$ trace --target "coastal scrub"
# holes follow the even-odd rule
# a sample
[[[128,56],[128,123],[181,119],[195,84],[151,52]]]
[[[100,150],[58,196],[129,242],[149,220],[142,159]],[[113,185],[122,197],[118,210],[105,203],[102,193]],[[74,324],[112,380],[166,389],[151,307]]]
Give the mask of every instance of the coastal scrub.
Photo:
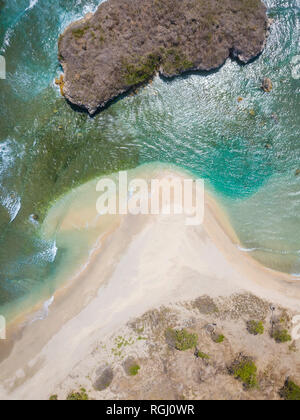
[[[184,351],[195,348],[197,346],[198,338],[197,334],[191,333],[190,333],[185,329],[180,330],[176,330],[169,328],[168,328],[165,335],[166,335],[166,340],[169,345],[180,351]]]
[[[293,340],[292,339],[292,338],[288,331],[289,330],[277,328],[272,332],[272,338],[278,343],[285,343]]]
[[[138,364],[134,364],[136,365],[131,366],[129,370],[129,375],[131,376],[135,376],[139,373],[140,367]]]
[[[230,370],[230,373],[234,375],[235,378],[241,380],[246,388],[249,389],[257,387],[258,383],[257,378],[257,368],[253,360],[250,358],[246,356],[242,356],[234,362]]]
[[[225,338],[226,337],[222,334],[218,334],[214,333],[212,336],[212,338],[214,342],[219,344],[224,342]]]
[[[129,376],[137,376],[141,368],[137,361],[132,357],[129,357],[124,361],[123,366],[125,373]]]
[[[200,351],[197,351],[195,354],[197,358],[199,358],[203,360],[207,360],[210,359],[210,356],[207,354]]]
[[[247,329],[250,334],[255,335],[263,335],[264,333],[264,325],[262,321],[258,321],[252,320],[247,323]]]
[[[85,389],[83,388],[81,388],[79,392],[73,392],[68,395],[67,398],[68,401],[84,401],[89,400],[89,398],[87,394]]]
[[[291,401],[300,401],[300,387],[291,380],[288,378],[286,381],[284,386],[280,392],[280,396],[281,395],[283,399]]]

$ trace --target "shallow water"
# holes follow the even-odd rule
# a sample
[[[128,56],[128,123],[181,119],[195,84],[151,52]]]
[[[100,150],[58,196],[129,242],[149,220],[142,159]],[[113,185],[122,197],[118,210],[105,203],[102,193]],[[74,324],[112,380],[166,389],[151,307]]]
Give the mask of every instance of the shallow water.
[[[51,202],[72,188],[100,175],[134,167],[147,162],[166,162],[190,170],[195,176],[205,178],[208,188],[213,191],[227,211],[243,245],[244,252],[248,252],[269,267],[300,275],[300,176],[294,174],[300,167],[300,102],[299,98],[300,80],[292,77],[292,58],[300,54],[299,40],[300,30],[300,0],[267,0],[270,16],[275,19],[266,50],[257,60],[243,67],[230,60],[217,72],[188,75],[168,81],[157,78],[137,95],[123,98],[93,118],[83,113],[75,113],[60,95],[53,81],[60,71],[57,55],[57,37],[70,22],[95,9],[100,1],[80,0],[1,0],[0,5],[0,52],[7,60],[7,79],[0,82],[0,313],[9,314],[30,298],[31,303],[42,295],[49,298],[55,289],[57,267],[67,266],[84,251],[79,245],[77,255],[68,257],[68,245],[57,246],[55,237],[45,240],[39,233],[39,226]],[[262,77],[270,77],[275,85],[271,94],[265,94],[259,89]],[[38,223],[29,216],[35,213],[39,215]],[[241,102],[236,101],[239,96],[245,99]]]

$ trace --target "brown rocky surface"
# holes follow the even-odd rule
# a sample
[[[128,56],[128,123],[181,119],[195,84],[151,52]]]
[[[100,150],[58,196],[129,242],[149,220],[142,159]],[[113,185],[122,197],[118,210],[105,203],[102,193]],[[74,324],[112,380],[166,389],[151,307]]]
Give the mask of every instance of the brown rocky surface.
[[[109,338],[104,338],[93,348],[89,357],[82,361],[53,393],[58,395],[59,399],[64,400],[71,390],[75,391],[84,387],[90,399],[101,400],[190,400],[278,400],[282,398],[281,391],[287,378],[291,378],[296,384],[300,384],[299,340],[279,344],[272,337],[272,327],[275,317],[291,331],[292,325],[290,321],[295,313],[278,306],[271,310],[271,303],[249,293],[241,293],[226,297],[212,298],[204,295],[193,301],[183,302],[166,307],[151,310],[122,327]],[[169,343],[166,334],[169,328],[183,330],[197,335],[197,346],[188,348],[181,352]],[[233,366],[240,360],[252,360],[256,367],[256,385],[250,388],[232,373]],[[264,326],[264,333],[256,335],[249,333],[246,325],[251,320],[261,321]],[[224,339],[221,343],[213,340],[213,331],[208,330],[210,325],[215,325],[216,330],[224,335]],[[134,376],[128,375],[126,366],[133,363],[140,366],[139,372]]]
[[[64,80],[59,83],[64,96],[72,103],[88,110],[93,115],[99,107],[105,106],[108,102],[134,87],[149,80],[157,72],[166,77],[172,77],[191,70],[203,70],[208,71],[220,67],[230,55],[237,58],[245,64],[258,55],[264,48],[268,32],[268,21],[265,7],[261,0],[108,0],[100,5],[95,14],[88,14],[85,18],[71,24],[59,38],[59,58],[64,70]]]

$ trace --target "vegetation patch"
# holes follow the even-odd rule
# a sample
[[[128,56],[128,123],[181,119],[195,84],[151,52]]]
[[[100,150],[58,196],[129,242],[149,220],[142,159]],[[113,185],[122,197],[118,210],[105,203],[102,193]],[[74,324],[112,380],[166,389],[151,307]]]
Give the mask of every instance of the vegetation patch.
[[[89,29],[89,27],[87,24],[86,26],[79,28],[73,29],[72,32],[73,36],[77,39],[78,39],[82,38]]]
[[[164,60],[163,67],[165,72],[170,75],[174,75],[184,71],[191,70],[195,65],[192,61],[188,60],[184,54],[177,50],[172,48],[165,51],[164,56]]]
[[[224,342],[225,338],[226,337],[222,334],[220,334],[214,333],[213,335],[212,333],[212,338],[214,342],[219,344]]]
[[[143,58],[136,64],[125,62],[123,62],[123,70],[124,80],[127,86],[132,86],[139,85],[149,80],[154,74],[158,69],[160,61],[160,56],[156,54],[149,54],[148,56]]]
[[[285,343],[293,340],[287,329],[276,328],[272,333],[271,335],[274,340],[278,343]]]
[[[264,325],[262,321],[258,321],[252,320],[247,323],[247,329],[250,334],[255,335],[263,335],[264,333]]]
[[[237,379],[243,382],[244,386],[248,389],[254,388],[258,386],[257,375],[257,368],[254,362],[250,357],[244,356],[240,356],[233,364],[229,370],[232,375]]]
[[[124,369],[127,375],[130,376],[135,376],[139,373],[140,367],[140,366],[137,362],[133,357],[128,357],[123,364]]]
[[[67,398],[68,401],[75,401],[79,400],[80,401],[84,401],[89,400],[89,398],[87,394],[85,389],[83,388],[81,388],[79,392],[73,392],[68,395]]]
[[[195,354],[196,357],[202,359],[202,360],[206,360],[210,359],[210,356],[207,354],[200,351],[196,351]]]
[[[180,351],[184,351],[195,348],[197,345],[198,339],[198,335],[193,333],[189,333],[186,329],[179,330],[175,330],[170,328],[168,328],[165,334],[167,343],[172,347],[173,347]]]
[[[139,373],[140,367],[138,364],[134,364],[136,365],[131,366],[129,370],[129,375],[131,376],[135,376]]]
[[[134,340],[131,336],[127,341],[127,339],[121,336],[118,336],[115,340],[115,347],[111,350],[113,355],[117,357],[121,357],[122,355],[122,349],[128,346],[130,346],[134,344]]]
[[[49,400],[51,401],[58,400],[58,396],[57,395],[53,395],[51,396],[50,396]]]
[[[300,387],[288,378],[286,381],[284,386],[280,392],[281,397],[285,399],[285,400],[294,401],[300,401]]]

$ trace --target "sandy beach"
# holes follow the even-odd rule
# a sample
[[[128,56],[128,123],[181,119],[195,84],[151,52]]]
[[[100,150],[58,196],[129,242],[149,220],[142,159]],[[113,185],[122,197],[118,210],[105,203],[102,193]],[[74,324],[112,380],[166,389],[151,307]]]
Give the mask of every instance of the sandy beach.
[[[51,231],[59,217],[60,232],[67,232],[76,226],[77,230],[88,224],[90,230],[96,232],[93,238],[96,246],[80,273],[72,277],[56,291],[47,319],[25,324],[20,331],[20,322],[10,327],[8,340],[0,343],[0,399],[47,399],[58,389],[66,391],[79,383],[78,375],[82,375],[82,383],[98,366],[92,355],[99,342],[104,343],[120,330],[126,331],[128,322],[153,309],[195,299],[204,295],[214,298],[229,297],[234,294],[247,292],[267,301],[286,308],[300,314],[300,283],[287,274],[279,273],[265,268],[249,256],[238,249],[239,241],[225,213],[210,194],[205,194],[205,224],[198,226],[186,226],[183,215],[112,216],[105,220],[105,229],[97,217],[93,197],[83,202],[78,194],[79,205],[72,203],[62,214],[60,206],[53,208],[46,222]],[[172,174],[182,177],[187,176],[172,169],[162,169],[158,172],[160,177]],[[153,176],[153,171],[148,169],[147,177]],[[77,376],[72,378],[72,373],[76,367]],[[23,321],[33,316],[27,314]]]

